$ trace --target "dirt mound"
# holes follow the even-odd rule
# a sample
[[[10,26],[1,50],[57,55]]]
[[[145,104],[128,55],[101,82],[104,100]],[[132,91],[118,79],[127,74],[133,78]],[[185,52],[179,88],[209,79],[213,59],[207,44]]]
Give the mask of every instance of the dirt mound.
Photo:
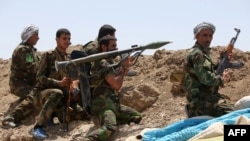
[[[169,81],[169,76],[172,71],[180,69],[184,62],[184,58],[187,52],[186,50],[169,51],[164,49],[162,50],[158,50],[152,55],[144,55],[140,56],[137,63],[131,68],[137,72],[137,76],[126,76],[124,85],[122,90],[123,92],[121,96],[121,102],[125,104],[133,107],[142,112],[143,116],[142,122],[138,125],[133,124],[120,126],[119,130],[112,140],[117,141],[122,141],[129,137],[138,133],[145,128],[165,127],[167,125],[176,121],[186,118],[184,107],[186,99],[182,93],[178,90],[178,86]],[[220,92],[229,96],[234,102],[246,95],[249,95],[250,89],[250,76],[249,72],[250,62],[250,53],[235,49],[234,52],[233,60],[242,60],[246,66],[240,69],[230,70],[232,73],[232,81],[219,90]],[[1,105],[0,110],[0,118],[2,119],[4,115],[18,98],[10,93],[9,92],[8,80],[10,71],[10,59],[6,60],[0,59],[0,101]],[[70,123],[70,131],[65,133],[65,132],[60,131],[61,125],[47,128],[50,136],[49,140],[71,140],[75,137],[86,134],[89,130],[94,128],[93,124],[89,121],[74,121]],[[3,140],[3,137],[7,136],[11,136],[12,140],[23,138],[23,140],[33,140],[29,134],[36,120],[31,116],[24,120],[22,125],[14,129],[6,129],[0,128],[0,140]],[[212,52],[213,60],[216,62],[220,52],[225,48],[218,46],[212,48]],[[69,49],[75,49],[81,46],[76,46]]]

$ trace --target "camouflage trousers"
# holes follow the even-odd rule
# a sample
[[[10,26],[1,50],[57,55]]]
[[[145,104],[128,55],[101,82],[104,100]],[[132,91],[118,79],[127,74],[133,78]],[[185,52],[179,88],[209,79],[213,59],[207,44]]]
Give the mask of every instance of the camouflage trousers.
[[[33,113],[36,108],[35,105],[36,105],[33,100],[33,93],[30,93],[30,94],[26,96],[24,100],[22,100],[20,104],[15,107],[13,111],[11,111],[8,115],[4,117],[4,121],[13,121],[18,124],[26,117],[30,115],[32,113]]]
[[[30,85],[26,83],[28,82],[22,81],[21,82],[13,84],[10,82],[10,92],[15,95],[21,98],[22,99],[24,99],[30,92],[31,90],[32,92],[33,87]]]
[[[140,113],[133,109],[124,105],[122,105],[118,102],[114,102],[114,100],[109,98],[109,97],[98,96],[92,100],[91,112],[93,117],[97,119],[99,123],[99,128],[91,132],[86,136],[97,141],[104,141],[108,140],[111,135],[117,131],[117,125],[120,124],[129,124],[133,122],[137,124],[140,122],[142,117]]]
[[[35,96],[34,101],[39,105],[37,106],[41,106],[41,110],[38,116],[37,121],[37,125],[43,126],[45,127],[47,126],[49,121],[51,118],[52,113],[58,109],[56,108],[61,108],[58,106],[62,103],[63,95],[63,91],[59,89],[46,89],[44,90],[38,91]]]
[[[226,114],[235,110],[234,106],[230,99],[227,96],[219,95],[218,100],[214,103],[210,103],[206,101],[201,101],[198,103],[197,101],[194,103],[191,102],[186,105],[186,111],[189,118],[191,117],[198,116],[207,115],[215,117],[218,117]]]
[[[42,106],[41,107],[41,110],[38,116],[37,121],[37,125],[39,125],[45,127],[47,126],[52,117],[52,114],[55,114],[56,118],[57,116],[58,118],[61,123],[63,122],[64,114],[63,114],[65,106],[67,105],[66,100],[65,100],[63,95],[63,91],[59,89],[45,89],[47,90],[38,91],[38,92],[35,97],[34,100],[38,107]],[[77,107],[72,109],[72,111],[69,111],[69,119],[70,121],[75,120],[82,120],[87,119],[87,114],[78,104]],[[77,103],[71,103],[71,108],[72,106],[73,105]]]

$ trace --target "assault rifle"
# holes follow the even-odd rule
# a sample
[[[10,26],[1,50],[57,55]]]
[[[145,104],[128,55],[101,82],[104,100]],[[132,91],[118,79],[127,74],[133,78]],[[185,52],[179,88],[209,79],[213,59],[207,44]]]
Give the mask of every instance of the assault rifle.
[[[223,51],[220,55],[220,61],[217,68],[216,73],[217,75],[221,75],[224,71],[225,69],[230,68],[240,68],[244,66],[245,65],[241,62],[238,62],[234,63],[230,62],[232,57],[232,51],[234,47],[234,45],[237,39],[240,32],[240,29],[234,28],[234,29],[236,32],[236,36],[232,38],[230,42],[225,51]]]
[[[133,46],[132,48],[123,50],[118,50],[106,52],[99,53],[87,56],[84,52],[80,51],[73,51],[71,54],[72,60],[68,61],[65,61],[55,62],[55,68],[58,70],[62,69],[64,72],[64,70],[68,70],[70,71],[70,75],[73,80],[79,79],[80,83],[80,88],[82,105],[84,109],[88,112],[90,112],[88,110],[90,106],[90,95],[91,97],[90,91],[89,80],[88,82],[89,76],[90,62],[92,62],[106,58],[108,58],[115,57],[119,55],[126,54],[126,56],[128,56],[133,53],[135,53],[133,57],[139,57],[139,53],[140,55],[144,50],[151,49],[157,49],[167,44],[172,43],[171,41],[161,41],[159,42],[155,42],[142,46]],[[137,59],[138,58],[134,59],[137,60]],[[78,58],[76,59],[73,58]]]
[[[63,105],[63,120],[62,118],[63,122],[62,120],[63,124],[63,129],[61,129],[65,132],[67,132],[69,129],[69,124],[68,126],[70,119],[70,104],[71,96],[70,89],[70,85],[69,85],[63,89],[65,90],[63,91],[64,95],[63,101],[67,103],[65,107],[65,105]],[[69,67],[67,67],[66,69],[66,73],[69,77],[70,76],[70,72],[71,72]]]

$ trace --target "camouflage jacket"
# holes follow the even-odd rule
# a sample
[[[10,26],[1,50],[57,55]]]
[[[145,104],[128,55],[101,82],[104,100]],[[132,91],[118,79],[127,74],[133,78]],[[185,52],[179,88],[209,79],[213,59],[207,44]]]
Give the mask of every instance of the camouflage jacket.
[[[11,71],[9,79],[9,84],[10,88],[18,87],[24,84],[24,83],[31,86],[34,86],[36,81],[36,74],[39,64],[39,57],[36,52],[36,48],[35,48],[32,46],[26,44],[22,44],[22,43],[18,45],[13,52],[12,57],[10,69]]]
[[[219,96],[218,91],[219,86],[223,85],[223,81],[220,75],[216,75],[215,72],[215,65],[212,61],[211,57],[210,56],[210,48],[205,48],[196,43],[189,51],[185,62],[185,70],[186,72],[184,80],[185,86],[187,89],[187,98],[188,102],[197,102],[197,103],[206,101],[210,101],[210,103],[217,102],[218,96]]]
[[[37,80],[38,82],[36,86],[39,89],[55,88],[59,88],[59,81],[63,79],[66,75],[64,71],[62,70],[57,71],[55,67],[55,61],[61,61],[70,60],[67,58],[69,58],[67,54],[64,54],[60,53],[58,49],[56,47],[54,50],[45,52],[42,56],[41,59],[37,74]]]
[[[83,46],[82,51],[85,51],[83,52],[87,53],[87,55],[90,55],[100,52],[98,49],[99,44],[97,38],[93,41],[91,41],[87,43]]]
[[[116,73],[117,69],[118,68],[113,67],[109,67],[112,63],[113,65],[113,61],[111,61],[107,59],[101,59],[103,60],[95,61],[95,62],[91,69],[91,76],[90,83],[92,91],[92,96],[103,95],[114,94],[115,92],[109,85],[105,80],[105,78],[108,74],[112,74]]]

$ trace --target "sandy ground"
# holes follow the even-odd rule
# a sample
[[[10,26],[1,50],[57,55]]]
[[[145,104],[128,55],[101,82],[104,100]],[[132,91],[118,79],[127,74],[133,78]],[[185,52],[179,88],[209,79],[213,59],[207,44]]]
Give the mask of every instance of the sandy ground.
[[[143,115],[143,118],[141,123],[137,125],[133,124],[120,126],[118,132],[112,137],[111,141],[124,141],[130,136],[136,135],[144,129],[147,128],[157,128],[164,127],[176,121],[186,118],[184,107],[186,100],[183,94],[178,91],[178,84],[174,84],[169,81],[169,77],[171,72],[180,68],[183,64],[183,60],[187,50],[169,51],[162,49],[164,50],[157,50],[154,55],[140,56],[137,63],[131,68],[137,72],[137,76],[126,76],[124,84],[124,88],[132,88],[131,92],[125,93],[122,97],[124,98],[123,103],[132,106],[141,111]],[[246,64],[243,68],[235,70],[228,69],[232,72],[232,81],[219,90],[220,92],[229,96],[234,102],[244,96],[249,95],[250,89],[250,75],[249,71],[250,57],[250,52],[245,52],[235,49],[234,52],[234,60],[241,60]],[[0,59],[0,104],[1,102],[0,111],[0,119],[2,120],[3,116],[12,108],[18,98],[15,96],[9,93],[8,81],[10,72],[10,59]],[[64,141],[68,141],[77,136],[82,136],[94,128],[92,121],[74,121],[70,123],[70,130],[66,132],[61,131],[62,126],[60,125],[46,128],[49,134],[49,138],[46,140]],[[35,122],[35,114],[27,117],[19,127],[12,129],[6,129],[0,128],[0,140],[3,140],[3,137],[10,135],[12,140],[31,140],[30,132]],[[211,54],[216,62],[220,52],[224,47],[214,47]],[[132,100],[127,100],[131,93],[135,93],[133,88],[140,91],[145,97],[132,96]]]

